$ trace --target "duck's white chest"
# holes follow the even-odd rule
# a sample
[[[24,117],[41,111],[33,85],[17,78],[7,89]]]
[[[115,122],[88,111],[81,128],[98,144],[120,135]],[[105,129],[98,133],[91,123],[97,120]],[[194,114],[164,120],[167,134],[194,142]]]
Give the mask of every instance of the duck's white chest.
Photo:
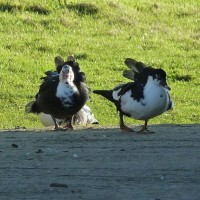
[[[144,98],[142,98],[138,101],[133,99],[132,94],[130,89],[126,94],[121,97],[121,107],[122,111],[131,115],[131,117],[138,119],[144,120],[149,119],[161,114],[166,110],[169,103],[169,96],[167,92],[163,87],[157,86],[151,86],[153,87],[148,87],[144,88]]]
[[[76,93],[78,91],[75,85],[73,84],[68,84],[60,82],[59,82],[56,93],[56,97],[60,99],[64,107],[69,107],[73,106],[74,102],[74,93]]]

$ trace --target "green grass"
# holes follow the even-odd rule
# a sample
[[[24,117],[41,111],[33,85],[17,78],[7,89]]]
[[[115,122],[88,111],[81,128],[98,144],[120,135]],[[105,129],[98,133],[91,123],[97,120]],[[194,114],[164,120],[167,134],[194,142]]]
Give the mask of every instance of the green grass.
[[[174,110],[150,120],[150,124],[164,123],[183,124],[199,123],[200,119],[200,72],[200,2],[191,0],[183,0],[171,1],[161,0],[157,3],[150,0],[133,1],[129,0],[114,1],[110,0],[92,1],[83,1],[23,0],[3,0],[0,4],[0,50],[1,54],[0,61],[0,128],[4,129],[19,126],[30,128],[38,128],[43,127],[34,114],[25,114],[24,107],[28,101],[33,100],[40,84],[40,78],[46,70],[54,69],[54,57],[59,55],[65,58],[70,54],[74,54],[82,69],[86,73],[88,84],[91,89],[97,89],[112,88],[120,82],[128,82],[122,75],[122,71],[127,68],[124,64],[124,58],[131,57],[157,68],[162,67],[168,74],[168,82],[172,89],[171,93],[175,103]],[[101,125],[118,125],[118,116],[113,105],[99,96],[92,94],[92,101],[88,103]],[[140,124],[144,122],[126,118],[127,124]]]

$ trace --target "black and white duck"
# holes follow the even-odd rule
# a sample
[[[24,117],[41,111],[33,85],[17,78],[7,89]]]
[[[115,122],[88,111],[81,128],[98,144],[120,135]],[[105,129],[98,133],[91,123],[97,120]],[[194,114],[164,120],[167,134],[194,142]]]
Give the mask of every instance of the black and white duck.
[[[58,76],[62,68],[62,65],[65,63],[71,66],[75,74],[75,79],[83,82],[86,83],[86,79],[85,74],[84,72],[80,72],[80,68],[78,62],[75,62],[75,60],[73,56],[71,55],[67,57],[67,61],[66,62],[59,56],[55,57],[54,61],[56,70],[54,71],[49,71],[45,72],[46,76],[47,77],[43,77],[40,79],[47,79],[50,77],[54,76]],[[72,120],[72,124],[75,125],[86,125],[86,126],[90,124],[99,124],[97,119],[95,117],[90,108],[86,105],[84,105],[80,111],[73,115]],[[54,124],[51,115],[46,114],[41,112],[40,114],[39,112],[39,118],[42,124],[46,127],[53,126]],[[66,127],[68,126],[69,122],[67,118],[63,119],[56,119],[57,123],[61,126]]]
[[[60,129],[56,119],[65,119],[69,121],[68,129],[73,129],[72,123],[72,119],[73,115],[80,111],[87,101],[89,97],[89,91],[85,83],[84,84],[85,78],[85,73],[81,72],[79,66],[73,65],[74,61],[69,61],[65,62],[60,57],[56,57],[55,62],[57,66],[58,73],[53,74],[49,75],[50,71],[46,73],[47,76],[43,78],[43,82],[40,86],[39,91],[36,95],[35,101],[31,101],[26,105],[25,110],[28,113],[34,113],[38,114],[42,112],[51,115],[53,121],[55,126],[55,130]],[[71,62],[71,67],[69,63],[69,62]]]
[[[121,84],[117,86],[111,90],[94,90],[93,92],[102,96],[114,103],[116,107],[119,112],[120,123],[120,129],[126,131],[134,131],[130,128],[124,124],[123,116],[127,116],[136,119],[145,121],[144,125],[139,132],[148,132],[147,126],[148,120],[162,114],[162,113],[173,108],[174,104],[169,93],[170,89],[166,81],[166,72],[162,69],[156,69],[152,67],[148,67],[143,63],[130,58],[125,59],[125,63],[129,68],[129,70],[123,70],[123,76],[135,82],[129,82],[125,84]]]

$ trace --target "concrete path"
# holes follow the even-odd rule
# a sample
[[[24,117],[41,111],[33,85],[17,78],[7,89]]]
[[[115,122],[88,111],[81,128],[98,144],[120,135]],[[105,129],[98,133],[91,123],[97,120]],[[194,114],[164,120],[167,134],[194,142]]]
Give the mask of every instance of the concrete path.
[[[200,200],[200,125],[184,125],[180,126],[172,125],[157,125],[149,127],[156,133],[143,135],[134,133],[125,134],[115,128],[101,129],[88,129],[65,132],[20,130],[16,131],[0,131],[0,200],[74,200],[78,199],[95,200]]]

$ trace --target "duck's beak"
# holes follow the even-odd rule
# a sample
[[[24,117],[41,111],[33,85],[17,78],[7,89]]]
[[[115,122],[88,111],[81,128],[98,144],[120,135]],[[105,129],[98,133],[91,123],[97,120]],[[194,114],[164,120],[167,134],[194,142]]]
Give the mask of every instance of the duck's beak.
[[[170,91],[171,89],[168,85],[166,81],[161,81],[160,84],[166,89]]]
[[[164,88],[170,91],[172,89],[167,85],[165,85]]]

